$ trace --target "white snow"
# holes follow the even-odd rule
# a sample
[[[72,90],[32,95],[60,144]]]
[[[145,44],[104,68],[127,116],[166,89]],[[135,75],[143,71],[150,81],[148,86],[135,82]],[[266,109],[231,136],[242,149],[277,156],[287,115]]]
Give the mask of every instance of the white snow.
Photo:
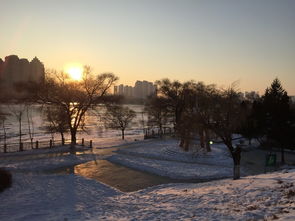
[[[2,161],[0,163],[0,167],[4,167],[10,170],[15,171],[30,171],[34,172],[50,170],[56,169],[58,168],[72,166],[90,161],[99,159],[99,156],[98,156],[91,154],[81,154],[77,155],[71,154],[66,154],[68,155],[64,155],[52,158],[53,157],[45,158],[41,158],[28,160],[20,161],[12,161],[8,162]]]
[[[205,183],[193,184],[174,184],[162,185],[131,193],[122,193],[98,182],[73,175],[51,175],[13,174],[14,182],[13,187],[0,194],[1,199],[0,210],[0,220],[31,220],[116,220],[257,220],[261,219],[270,220],[277,218],[281,220],[295,220],[295,190],[294,186],[295,176],[295,170],[288,173],[277,173],[248,177],[234,181],[230,179]]]
[[[20,152],[16,152],[0,153],[0,157],[4,157],[3,158],[10,156],[21,156],[32,155],[41,154],[54,153],[58,153],[69,152],[70,150],[70,145],[65,145],[67,146],[58,146],[51,148],[44,148],[27,150]],[[75,151],[85,151],[90,150],[90,148],[77,145],[75,147]]]
[[[239,180],[227,179],[202,183],[192,184],[184,183],[159,185],[135,192],[123,193],[111,187],[93,180],[71,174],[67,175],[46,174],[40,172],[52,169],[77,164],[98,158],[101,156],[87,154],[73,155],[63,154],[56,157],[44,157],[35,159],[17,160],[1,160],[0,167],[9,168],[13,175],[13,186],[0,194],[0,220],[22,220],[27,221],[46,220],[271,220],[275,219],[282,220],[295,220],[295,170],[286,170],[281,172],[245,177]],[[231,166],[226,164],[228,157],[226,150],[222,145],[213,145],[212,152],[206,155],[198,154],[193,158],[188,154],[176,149],[176,141],[167,140],[162,142],[154,141],[146,141],[141,143],[129,144],[131,148],[121,147],[115,159],[134,165],[139,168],[151,167],[158,171],[167,172],[167,176],[182,175],[186,177],[210,178],[216,176],[225,176],[228,172],[231,176],[232,171]]]
[[[177,140],[172,139],[154,140],[148,142],[130,145],[130,148],[122,148],[115,152],[119,154],[116,154],[107,158],[109,161],[135,169],[175,179],[191,179],[204,180],[222,178],[231,177],[233,172],[232,164],[232,160],[225,146],[220,144],[212,145],[212,151],[208,153],[205,153],[201,151],[193,150],[193,152],[185,152],[179,148]]]

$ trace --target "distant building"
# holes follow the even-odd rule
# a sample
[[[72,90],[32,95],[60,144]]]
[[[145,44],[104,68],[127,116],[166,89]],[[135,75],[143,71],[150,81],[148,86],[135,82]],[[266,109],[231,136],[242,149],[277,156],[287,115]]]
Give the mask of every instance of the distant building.
[[[18,56],[14,55],[9,55],[11,56],[6,56],[4,62],[1,58],[0,61],[0,86],[6,91],[14,91],[15,85],[15,84],[20,83],[26,83],[31,82],[40,83],[45,80],[45,76],[44,65],[40,62],[38,58],[36,56],[30,63],[27,59],[21,58],[23,59],[19,59]]]
[[[144,81],[136,81],[134,87],[122,84],[118,86],[114,86],[114,94],[120,95],[124,95],[126,97],[131,98],[135,98],[144,99],[152,94],[155,94],[156,92],[156,87],[152,82]]]
[[[123,91],[124,93],[124,85],[122,84],[118,86],[118,94],[120,95],[124,95]]]

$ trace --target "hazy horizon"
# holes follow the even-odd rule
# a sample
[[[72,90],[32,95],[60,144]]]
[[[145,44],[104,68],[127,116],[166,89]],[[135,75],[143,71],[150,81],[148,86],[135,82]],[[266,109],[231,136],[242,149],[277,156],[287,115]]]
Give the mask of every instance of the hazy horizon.
[[[84,65],[90,65],[95,73],[112,72],[120,78],[119,83],[133,86],[136,80],[156,81],[165,78],[183,81],[192,80],[226,86],[235,81],[239,81],[241,91],[258,91],[262,95],[275,77],[279,78],[289,95],[295,95],[295,61],[295,1],[289,0],[275,1],[277,0],[244,1],[240,0],[182,1],[171,0],[149,1],[145,0],[107,1],[74,1],[64,0],[41,1],[33,0],[24,1],[10,0],[1,0],[0,15],[0,23],[2,30],[0,37],[0,58],[13,54],[30,60],[37,56],[44,64],[46,68],[61,70],[69,63],[75,62]]]

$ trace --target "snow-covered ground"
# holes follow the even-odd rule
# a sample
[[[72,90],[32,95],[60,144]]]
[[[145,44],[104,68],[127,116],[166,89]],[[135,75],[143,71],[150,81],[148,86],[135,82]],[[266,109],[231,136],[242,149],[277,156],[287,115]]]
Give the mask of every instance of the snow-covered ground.
[[[295,170],[285,173],[277,173],[248,177],[234,181],[230,179],[205,183],[193,184],[170,184],[157,186],[140,191],[129,193],[122,193],[96,181],[73,175],[67,175],[13,174],[14,185],[0,194],[1,201],[0,208],[0,220],[28,220],[32,221],[37,220],[149,220],[271,220],[275,219],[284,220],[295,220]]]
[[[178,141],[174,139],[165,139],[161,140],[159,139],[148,142],[130,145],[130,148],[119,149],[116,153],[118,154],[106,158],[111,162],[123,165],[135,169],[175,179],[189,179],[204,180],[231,177],[232,175],[232,160],[226,147],[222,144],[216,144],[212,145],[212,151],[208,153],[200,151],[194,150],[191,152],[185,152],[180,149],[178,145]]]
[[[20,160],[20,156],[24,157],[29,154],[15,153],[7,159],[2,156],[0,167],[5,167],[13,173],[13,186],[0,194],[0,212],[0,220],[82,220],[270,220],[274,219],[285,220],[295,220],[295,170],[247,177],[237,180],[227,179],[195,184],[168,184],[156,186],[135,192],[124,193],[102,183],[73,174],[65,175],[42,173],[51,170],[66,166],[71,166],[103,157],[96,154],[104,147],[109,148],[115,144],[123,144],[116,155],[110,157],[112,161],[118,160],[122,164],[126,163],[128,166],[172,177],[185,178],[208,179],[232,176],[232,161],[223,145],[219,144],[213,145],[211,153],[203,154],[199,152],[193,154],[183,152],[178,148],[176,140],[153,140],[133,143],[116,140],[93,149],[93,154],[88,153],[75,155],[67,154],[61,154],[54,157],[50,156],[46,157],[46,150],[33,150],[30,155],[43,153],[42,157],[29,157],[24,160]],[[63,147],[60,152],[65,152]]]

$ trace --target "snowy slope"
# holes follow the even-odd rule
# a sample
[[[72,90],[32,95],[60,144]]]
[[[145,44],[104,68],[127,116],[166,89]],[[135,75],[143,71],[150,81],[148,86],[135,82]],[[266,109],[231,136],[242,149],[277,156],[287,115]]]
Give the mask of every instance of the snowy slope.
[[[0,194],[0,220],[8,221],[19,220],[25,221],[74,220],[274,220],[295,220],[295,170],[245,177],[239,180],[228,179],[196,184],[169,184],[156,186],[135,192],[123,193],[111,187],[93,180],[71,174],[72,175],[41,174],[40,171],[50,170],[91,160],[98,156],[86,154],[82,155],[61,155],[57,157],[52,157],[37,159],[29,159],[18,161],[1,161],[0,166],[8,168],[13,172],[13,186]],[[146,148],[141,148],[139,143],[133,148],[140,148],[134,152],[141,152],[142,155],[118,154],[117,159],[122,158],[122,162],[126,162],[141,168],[155,168],[159,172],[161,168],[173,175],[194,176],[202,177],[210,175],[218,176],[227,171],[231,173],[231,168],[213,163],[222,155],[226,156],[219,148],[210,155],[205,155],[199,159],[209,159],[205,165],[203,161],[198,161],[198,156],[195,162],[184,162],[186,152],[179,158],[175,155],[175,161],[154,159],[149,153],[156,151],[151,148],[158,144],[153,141],[141,143]],[[163,149],[169,146],[163,142]],[[133,147],[125,150],[130,151]]]
[[[205,183],[193,184],[174,184],[162,185],[131,193],[121,193],[103,184],[74,175],[30,175],[14,174],[14,186],[0,194],[1,202],[6,202],[0,204],[0,219],[9,221],[16,220],[101,220],[261,220],[270,220],[274,219],[285,220],[295,220],[295,170],[288,173],[277,173],[248,177],[234,181],[230,179]]]

